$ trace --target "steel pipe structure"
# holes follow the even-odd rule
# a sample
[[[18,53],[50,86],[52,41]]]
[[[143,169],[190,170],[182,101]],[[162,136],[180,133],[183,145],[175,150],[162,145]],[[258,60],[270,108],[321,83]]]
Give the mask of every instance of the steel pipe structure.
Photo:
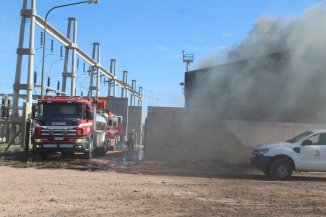
[[[123,81],[117,79],[116,74],[116,65],[109,71],[100,65],[99,61],[87,55],[84,51],[77,47],[76,38],[76,24],[74,24],[74,32],[71,40],[70,33],[65,36],[59,31],[47,22],[47,18],[52,11],[58,8],[71,6],[86,3],[98,3],[98,0],[90,0],[56,6],[52,8],[46,13],[46,17],[44,19],[40,16],[36,14],[36,0],[30,0],[31,4],[30,10],[27,6],[28,0],[23,0],[23,6],[21,12],[21,18],[20,33],[17,54],[17,62],[16,67],[15,82],[13,86],[13,94],[9,96],[13,96],[12,110],[10,119],[11,125],[10,136],[10,140],[13,140],[16,135],[16,124],[23,124],[23,128],[31,111],[32,101],[38,98],[43,98],[45,89],[44,86],[45,55],[46,41],[46,34],[50,35],[68,49],[73,49],[73,56],[76,57],[77,55],[90,65],[93,70],[97,68],[97,73],[105,76],[111,80],[114,84],[114,97],[115,95],[115,88],[118,84],[121,88],[121,97],[125,96],[126,97],[130,94],[141,102],[142,100],[142,90],[136,91],[136,89],[128,85],[128,72],[124,70],[124,77]],[[40,28],[44,30],[43,34],[42,70],[41,81],[41,85],[37,85],[33,83],[34,53],[35,55],[34,43],[35,25],[39,26]],[[27,83],[25,84],[21,83],[22,65],[22,60],[24,55],[28,56],[28,66]],[[19,98],[26,98],[26,103],[23,112],[23,119],[19,117],[18,106],[19,102]],[[75,86],[74,79],[75,75],[74,71],[76,70],[73,65],[71,73],[68,73],[65,65],[64,69],[64,73],[71,74],[72,79],[71,88],[71,94],[73,95],[76,91],[74,87]],[[28,38],[29,42],[27,48],[24,47],[24,38],[27,38],[25,34],[25,25],[28,19],[30,19],[30,25]],[[33,88],[41,86],[41,96],[35,95],[32,94]],[[61,87],[65,90],[65,78]],[[20,94],[20,90],[26,90],[26,94]],[[76,22],[76,20],[68,20],[71,22]],[[57,92],[57,94],[62,94],[62,92]],[[76,65],[74,60],[72,64]],[[22,135],[23,140],[26,138]],[[113,74],[112,73],[112,69],[114,69]],[[97,89],[98,94],[99,89]]]
[[[133,90],[132,87],[127,84],[123,81],[119,80],[108,70],[101,66],[99,66],[99,69],[102,74],[110,79],[115,81],[121,88],[123,88],[139,100],[143,100],[142,99],[140,95],[137,91]],[[53,37],[65,46],[69,46],[72,42],[72,41],[62,34],[55,28],[49,24],[47,24],[47,32]],[[96,66],[97,62],[83,51],[79,48],[77,46],[76,51],[77,55],[81,57],[87,63],[92,66]],[[41,17],[37,15],[35,17],[36,26],[37,24],[39,27],[44,29],[45,24],[45,20]]]
[[[43,45],[42,62],[42,66],[41,85],[41,98],[44,98],[44,76],[45,60],[45,56],[46,40],[46,36],[48,24],[47,23],[47,19],[50,13],[54,10],[59,8],[71,6],[87,3],[98,3],[98,1],[96,0],[87,0],[85,1],[84,1],[72,3],[60,5],[53,7],[47,12],[44,20],[43,25],[42,27],[44,31],[43,40]],[[72,93],[74,92],[72,89],[71,94],[71,95],[75,95]],[[32,23],[34,24],[34,20]],[[73,76],[72,74],[72,78],[73,80]],[[73,84],[73,82],[71,83]],[[71,85],[73,86],[75,85]]]

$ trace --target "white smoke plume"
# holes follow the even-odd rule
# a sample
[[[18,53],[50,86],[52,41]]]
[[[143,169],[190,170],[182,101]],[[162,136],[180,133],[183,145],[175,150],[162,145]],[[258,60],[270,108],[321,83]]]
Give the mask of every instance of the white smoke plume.
[[[248,161],[249,152],[243,141],[239,137],[242,126],[233,131],[227,124],[234,122],[223,120],[248,121],[260,121],[303,123],[326,123],[326,21],[326,7],[316,6],[294,19],[263,17],[258,20],[244,40],[228,52],[227,63],[186,73],[185,85],[186,113],[182,110],[176,111],[157,109],[149,109],[147,128],[147,132],[149,136],[146,140],[145,158],[151,156],[155,159],[195,159],[204,160],[213,159],[218,162],[241,163]],[[241,135],[246,135],[247,130]]]
[[[228,52],[227,59],[229,63],[215,67],[204,69],[192,84],[192,90],[185,95],[189,106],[202,106],[212,108],[220,114],[223,119],[270,121],[301,122],[326,123],[326,7],[318,5],[309,9],[301,15],[294,19],[263,17],[258,20],[246,38],[239,44],[235,46]]]
[[[228,59],[232,61],[246,59],[249,57],[255,57],[260,55],[264,55],[281,51],[285,49],[286,43],[286,38],[288,34],[288,24],[285,20],[279,19],[274,19],[268,16],[264,16],[257,21],[253,28],[249,33],[248,37],[241,43],[231,50],[228,55]]]

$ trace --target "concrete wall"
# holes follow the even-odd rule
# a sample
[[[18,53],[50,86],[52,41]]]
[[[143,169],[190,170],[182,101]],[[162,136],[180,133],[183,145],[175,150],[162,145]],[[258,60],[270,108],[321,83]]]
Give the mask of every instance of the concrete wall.
[[[142,142],[142,107],[138,106],[129,106],[128,115],[128,132],[129,132],[133,129],[136,131],[137,135],[137,144],[141,144]]]
[[[128,98],[111,97],[109,98],[108,107],[110,112],[114,113],[114,114],[119,116],[123,116],[124,136],[126,135],[126,129],[128,117]]]
[[[246,149],[238,138],[232,134],[232,133],[222,121],[216,121],[217,117],[212,114],[189,113],[180,108],[149,107],[146,124],[146,131],[144,157],[148,160],[205,160],[226,161],[231,162],[238,161],[242,162],[247,161],[247,155],[243,155]]]
[[[119,116],[123,116],[123,120],[124,132],[123,138],[121,138],[122,141],[126,139],[127,134],[131,129],[135,129],[137,133],[138,137],[138,143],[140,144],[142,132],[142,107],[140,106],[128,106],[128,98],[110,97],[109,104],[108,102],[109,111]]]
[[[213,160],[229,162],[248,162],[250,151],[255,144],[282,142],[306,130],[326,128],[326,125],[314,124],[301,124],[266,122],[234,121],[225,121],[221,120],[214,114],[207,111],[203,112],[188,112],[181,108],[173,108],[149,107],[146,123],[145,144],[144,158],[150,160]]]
[[[326,125],[318,124],[305,124],[291,123],[269,122],[260,122],[238,121],[223,121],[226,125],[241,142],[246,146],[250,146],[252,147],[258,144],[275,143],[284,141],[291,138],[300,133],[308,130],[319,129],[325,129]]]

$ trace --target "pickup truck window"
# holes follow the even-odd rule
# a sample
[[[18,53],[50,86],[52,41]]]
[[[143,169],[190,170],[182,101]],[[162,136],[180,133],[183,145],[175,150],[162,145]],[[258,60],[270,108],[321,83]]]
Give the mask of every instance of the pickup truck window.
[[[308,138],[306,138],[312,142],[312,145],[326,145],[326,133],[319,133],[317,134],[316,134]]]
[[[307,132],[304,132],[288,140],[286,140],[286,142],[293,143],[297,142],[298,141],[307,136],[308,136],[314,132],[309,131],[305,131]]]

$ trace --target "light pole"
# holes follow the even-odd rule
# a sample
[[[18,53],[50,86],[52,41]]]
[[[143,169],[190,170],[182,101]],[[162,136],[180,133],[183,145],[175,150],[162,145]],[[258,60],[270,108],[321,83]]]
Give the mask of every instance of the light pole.
[[[44,96],[44,73],[45,61],[45,57],[46,39],[47,21],[48,16],[50,13],[52,11],[58,8],[60,8],[70,6],[87,3],[89,4],[92,3],[96,4],[100,1],[98,0],[86,0],[84,1],[72,3],[56,6],[52,8],[46,13],[44,25],[44,31],[43,44],[42,61],[42,66],[41,83],[41,97],[43,100]]]

